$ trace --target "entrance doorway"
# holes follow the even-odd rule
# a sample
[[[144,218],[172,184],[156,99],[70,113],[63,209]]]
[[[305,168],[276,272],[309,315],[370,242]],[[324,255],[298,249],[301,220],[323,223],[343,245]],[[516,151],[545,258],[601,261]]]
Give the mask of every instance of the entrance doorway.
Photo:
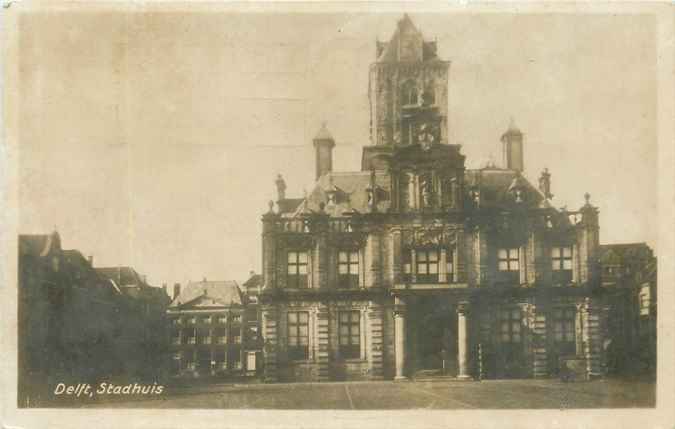
[[[412,349],[414,370],[416,374],[422,373],[426,375],[448,375],[455,376],[457,372],[457,317],[455,307],[447,303],[443,303],[433,298],[425,298],[419,300],[414,310],[412,340]]]

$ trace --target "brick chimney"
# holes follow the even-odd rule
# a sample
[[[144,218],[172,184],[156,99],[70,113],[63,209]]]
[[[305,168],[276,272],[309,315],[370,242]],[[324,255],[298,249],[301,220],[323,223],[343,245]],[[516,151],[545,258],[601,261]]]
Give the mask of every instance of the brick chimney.
[[[277,178],[275,182],[277,190],[277,201],[284,200],[285,198],[286,183],[281,174],[278,174]]]
[[[180,295],[181,287],[180,283],[175,283],[173,287],[173,294],[172,299],[174,300]]]

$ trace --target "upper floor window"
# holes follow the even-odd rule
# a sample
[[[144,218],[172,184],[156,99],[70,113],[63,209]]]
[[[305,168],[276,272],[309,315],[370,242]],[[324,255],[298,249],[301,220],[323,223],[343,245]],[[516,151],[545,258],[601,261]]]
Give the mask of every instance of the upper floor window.
[[[414,81],[408,79],[401,87],[401,103],[403,106],[410,105],[418,105],[418,95],[416,86]]]
[[[552,263],[553,279],[555,283],[562,283],[571,281],[572,277],[572,248],[568,246],[561,247],[553,247],[551,250],[551,259]]]
[[[287,274],[287,286],[291,288],[306,288],[308,284],[308,253],[305,251],[288,251]]]
[[[192,325],[196,324],[196,317],[189,317],[187,320],[188,324]]]
[[[437,283],[439,280],[439,252],[436,250],[418,250],[416,253],[416,278],[417,282],[428,283]]]
[[[309,313],[305,311],[300,311],[296,312],[288,312],[287,316],[288,344],[288,355],[291,360],[301,360],[308,359],[309,355]]]
[[[519,280],[520,263],[519,259],[520,253],[518,248],[502,248],[498,250],[498,263],[499,277],[501,281],[516,282]]]
[[[241,315],[239,314],[235,314],[231,316],[231,319],[232,323],[241,323]]]
[[[339,314],[339,346],[340,356],[347,359],[360,357],[360,311],[341,311]]]
[[[359,278],[359,255],[358,251],[338,251],[338,283],[340,288],[358,288]]]

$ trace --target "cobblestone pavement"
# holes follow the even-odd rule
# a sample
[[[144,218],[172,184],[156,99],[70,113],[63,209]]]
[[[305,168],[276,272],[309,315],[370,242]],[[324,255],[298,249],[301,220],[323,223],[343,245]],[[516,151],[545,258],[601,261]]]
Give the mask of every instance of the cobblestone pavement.
[[[421,382],[406,381],[271,384],[217,384],[167,389],[160,397],[144,397],[124,398],[98,397],[96,403],[80,404],[89,407],[114,408],[190,408],[213,409],[352,409],[360,410],[387,409],[507,409],[526,408],[549,409],[651,407],[655,406],[655,383],[650,381],[606,379],[589,382],[564,383],[557,380],[495,380],[476,382],[443,381]]]

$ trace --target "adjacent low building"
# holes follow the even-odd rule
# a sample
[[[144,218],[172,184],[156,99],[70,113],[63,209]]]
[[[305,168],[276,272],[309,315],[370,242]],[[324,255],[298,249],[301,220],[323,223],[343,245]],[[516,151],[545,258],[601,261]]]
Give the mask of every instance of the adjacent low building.
[[[609,321],[610,333],[608,345],[608,369],[613,372],[622,373],[650,371],[655,373],[656,365],[656,330],[657,290],[656,286],[657,274],[657,262],[652,250],[646,243],[619,243],[600,246],[601,284],[607,295],[612,308]]]
[[[173,299],[167,311],[168,321],[170,325],[171,361],[170,371],[173,376],[239,376],[245,373],[246,314],[244,305],[246,300],[236,281],[209,281],[205,280],[198,282],[190,282],[183,289],[180,284],[174,285]]]
[[[86,258],[80,251],[61,248],[61,236],[55,231],[51,234],[20,235],[18,254],[18,367],[18,406],[39,406],[52,399],[51,393],[56,382],[94,382],[102,379],[113,380],[156,380],[162,375],[157,372],[166,349],[160,342],[165,338],[163,316],[169,298],[161,289],[149,287],[131,268],[120,270],[125,273],[133,273],[135,286],[117,276],[115,281],[105,275],[106,271],[94,269],[92,257]]]

